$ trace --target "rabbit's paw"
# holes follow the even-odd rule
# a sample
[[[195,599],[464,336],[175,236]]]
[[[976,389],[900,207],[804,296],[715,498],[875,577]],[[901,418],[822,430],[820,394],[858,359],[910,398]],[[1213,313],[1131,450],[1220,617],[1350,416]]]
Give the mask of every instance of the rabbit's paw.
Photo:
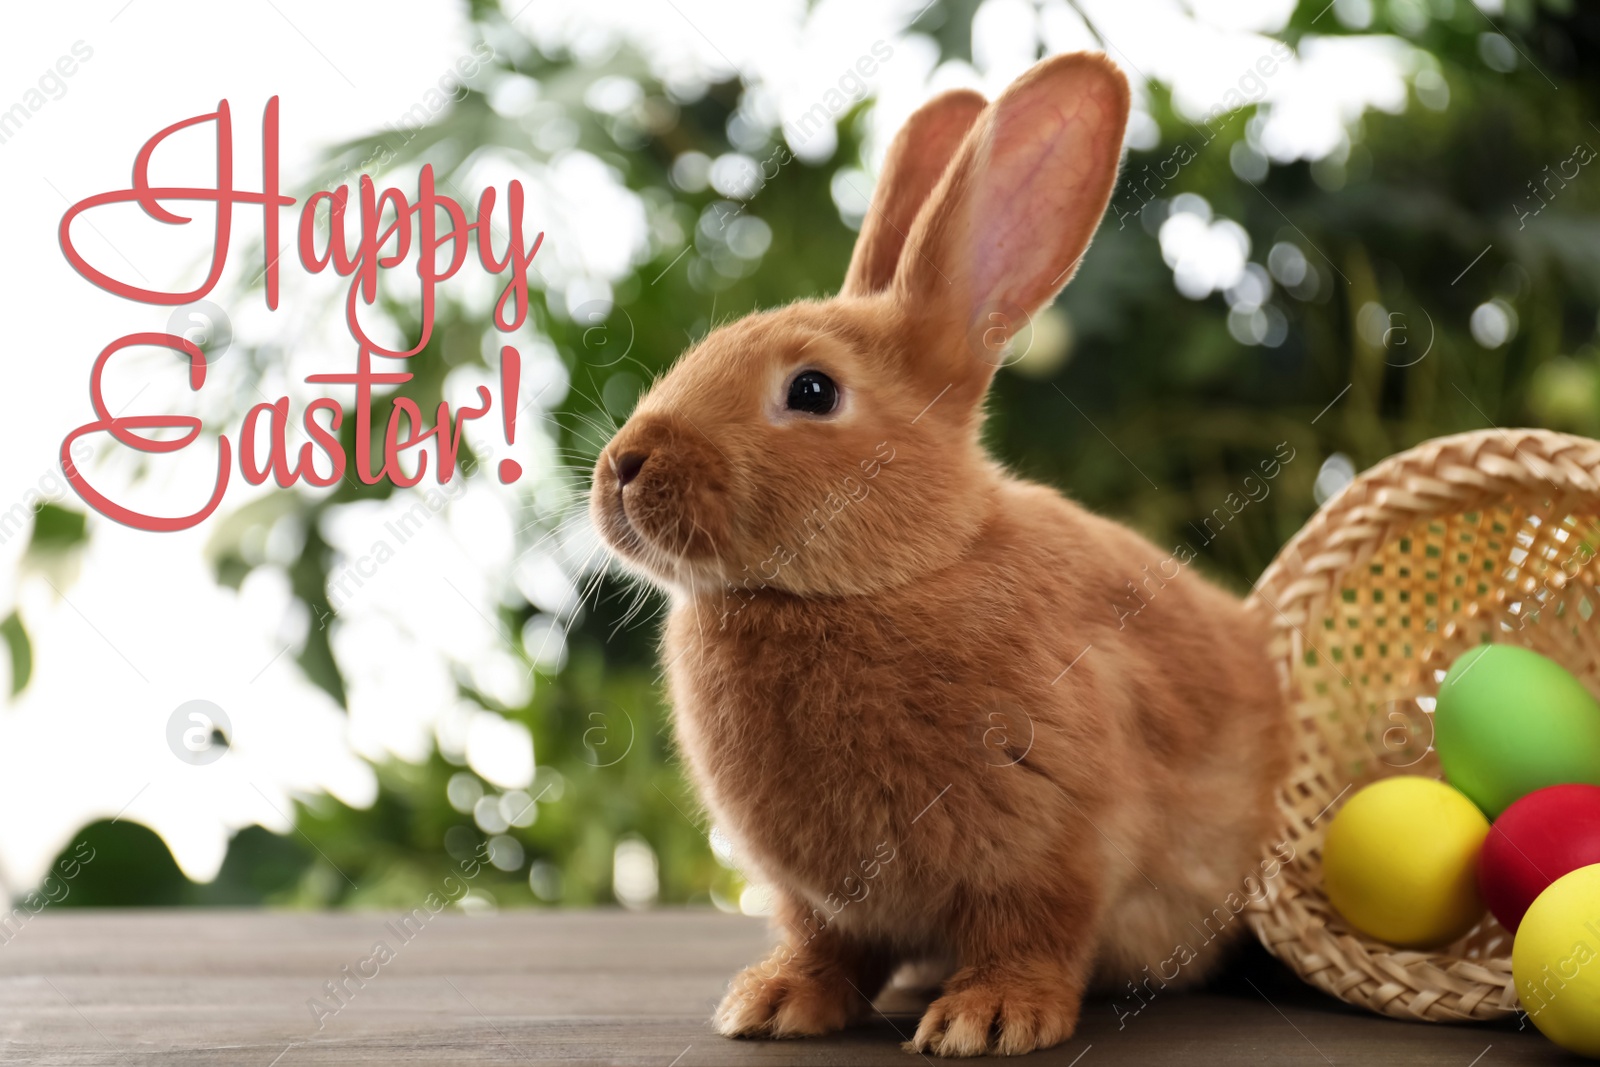
[[[854,1006],[861,998],[842,977],[801,974],[780,968],[776,975],[767,974],[769,966],[747,968],[734,979],[713,1020],[717,1033],[730,1037],[796,1037],[822,1035],[842,1028],[850,1021]]]
[[[933,1002],[924,1014],[912,1039],[904,1045],[910,1051],[957,1057],[985,1055],[1018,1055],[1058,1044],[1070,1037],[1075,1027],[1080,1005],[1080,995],[1055,985],[1017,977],[992,976],[963,986],[952,981],[950,992]]]

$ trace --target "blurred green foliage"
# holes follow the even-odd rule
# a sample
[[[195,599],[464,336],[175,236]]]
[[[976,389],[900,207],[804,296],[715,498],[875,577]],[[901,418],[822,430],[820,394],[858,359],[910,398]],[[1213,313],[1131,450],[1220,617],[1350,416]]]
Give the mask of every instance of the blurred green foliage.
[[[1600,14],[1591,6],[1513,0],[1493,23],[1467,1],[1377,0],[1369,32],[1395,32],[1432,54],[1450,102],[1441,111],[1412,97],[1402,114],[1368,113],[1354,125],[1350,150],[1320,162],[1272,166],[1248,181],[1250,105],[1208,129],[1176,115],[1162,87],[1151,87],[1160,143],[1131,155],[1124,173],[1137,174],[1188,144],[1195,154],[1152,205],[1107,224],[1051,317],[1052,358],[1026,359],[997,378],[987,433],[993,449],[1018,470],[1136,526],[1162,544],[1197,541],[1195,529],[1283,441],[1296,451],[1271,490],[1199,552],[1203,570],[1243,590],[1312,512],[1319,465],[1339,451],[1358,469],[1430,437],[1498,423],[1600,432],[1600,169],[1586,169],[1535,218],[1518,222],[1529,184],[1581,144],[1600,145]],[[553,416],[562,462],[584,471],[645,382],[716,321],[837,288],[854,239],[829,190],[839,169],[861,166],[862,108],[844,118],[835,157],[820,165],[790,162],[745,205],[673,184],[672,163],[688,152],[724,156],[742,87],[720,83],[693,101],[676,100],[627,49],[588,64],[537,50],[488,0],[474,0],[468,14],[503,68],[537,81],[541,105],[528,119],[502,118],[479,91],[467,93],[401,146],[388,131],[343,148],[311,188],[388,150],[397,165],[430,160],[453,183],[471,146],[500,146],[537,157],[535,124],[572,122],[575,146],[597,155],[644,199],[656,230],[679,232],[617,287],[612,326],[629,319],[635,341],[625,361],[594,347],[614,340],[537,305],[537,325],[566,359],[574,386]],[[741,883],[712,857],[695,801],[674,759],[655,663],[652,610],[619,629],[634,589],[607,577],[575,623],[564,670],[539,676],[528,705],[505,712],[530,727],[539,759],[537,821],[507,831],[523,848],[507,871],[488,867],[476,886],[500,905],[609,902],[613,848],[623,835],[642,835],[659,857],[663,901],[735,900]],[[104,853],[67,903],[267,903],[302,906],[413,905],[459,860],[485,844],[469,802],[489,787],[437,754],[422,764],[385,763],[377,804],[358,811],[323,796],[298,803],[295,834],[240,833],[215,886],[189,887],[153,835],[119,824],[85,831]],[[1270,304],[1288,329],[1278,346],[1240,343],[1221,294],[1193,301],[1178,294],[1154,233],[1173,195],[1194,194],[1249,233],[1257,263],[1283,242],[1310,262],[1309,281],[1276,286]],[[299,512],[308,536],[290,571],[294,590],[319,620],[328,616],[329,549],[315,531],[322,511],[392,490],[346,482],[319,500],[282,492],[251,505],[216,530],[218,580],[236,585],[260,557],[248,546],[285,512]],[[430,410],[451,367],[480,360],[489,323],[444,304],[434,338],[402,392]],[[949,58],[966,58],[974,2],[939,2],[918,22]],[[731,253],[717,211],[761,218],[772,233],[759,262]],[[345,692],[323,627],[313,626],[299,665],[338,700]],[[627,110],[607,115],[585,105],[588,87],[609,76],[630,79],[641,91]],[[1476,310],[1495,299],[1517,325],[1504,344],[1486,348],[1468,327]],[[1303,4],[1281,37],[1345,32],[1321,0]],[[35,541],[68,541],[83,522],[40,513]],[[0,632],[25,663],[27,639],[9,619]],[[535,513],[529,542],[553,530],[559,513]],[[514,634],[534,611],[524,606],[499,620]],[[1497,26],[1515,41],[1509,70],[1495,36]],[[387,306],[395,322],[415,328],[414,308]]]

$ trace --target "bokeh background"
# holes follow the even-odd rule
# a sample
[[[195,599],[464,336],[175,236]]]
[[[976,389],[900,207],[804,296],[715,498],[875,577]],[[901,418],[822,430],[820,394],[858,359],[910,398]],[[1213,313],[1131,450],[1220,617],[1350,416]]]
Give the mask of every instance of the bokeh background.
[[[1313,510],[1368,464],[1432,436],[1499,424],[1600,431],[1600,9],[1575,1],[1491,0],[959,0],[748,4],[668,0],[402,4],[390,30],[431,49],[394,64],[339,15],[285,3],[254,46],[237,25],[215,24],[208,79],[191,92],[174,71],[118,64],[116,32],[162,38],[154,0],[97,11],[86,37],[100,47],[67,94],[0,147],[13,182],[42,206],[23,243],[6,279],[13,301],[51,305],[50,353],[8,355],[17,396],[39,388],[30,365],[48,358],[62,386],[10,420],[0,512],[0,891],[19,902],[84,841],[95,850],[54,905],[415,906],[463,856],[490,856],[462,908],[689,902],[760,913],[765,900],[698,806],[675,758],[653,652],[663,602],[611,568],[582,515],[588,468],[650,379],[717,322],[838,287],[889,136],[922,99],[956,85],[993,94],[1044,54],[1104,49],[1136,86],[1122,183],[1078,278],[1027,333],[994,387],[987,442],[1011,466],[1169,545],[1191,544],[1205,573],[1243,591]],[[461,200],[517,177],[529,187],[529,224],[545,229],[531,324],[518,333],[528,405],[511,448],[494,419],[471,428],[472,463],[514,454],[529,474],[509,488],[482,470],[434,495],[344,482],[329,490],[233,487],[220,513],[187,534],[143,535],[88,512],[51,467],[61,436],[88,416],[82,386],[94,353],[116,333],[174,323],[210,351],[216,371],[203,397],[188,394],[169,355],[127,370],[112,408],[200,411],[220,431],[265,397],[313,398],[303,376],[351,365],[338,284],[288,271],[283,310],[268,313],[259,289],[259,227],[206,305],[176,312],[87,301],[49,236],[67,202],[120,182],[144,137],[231,94],[239,130],[249,131],[270,91],[284,96],[287,185],[299,195],[366,173],[405,189],[428,162]],[[497,383],[500,337],[489,323],[498,284],[465,271],[442,290],[438,328],[402,391],[427,410]],[[169,465],[97,448],[94,477],[177,511],[216,461],[199,447]],[[96,94],[146,93],[148,122],[58,149],[92,126]],[[258,48],[288,56],[258,96],[227,88],[228,53]],[[141,271],[149,221],[103,222],[99,252]],[[68,50],[75,30],[53,24],[28,39],[27,71]],[[415,299],[396,286],[381,307],[399,333],[415,333]],[[1285,462],[1263,492],[1244,479],[1272,457]],[[194,244],[171,258],[174,279],[197,270]],[[341,78],[364,101],[340,111]]]

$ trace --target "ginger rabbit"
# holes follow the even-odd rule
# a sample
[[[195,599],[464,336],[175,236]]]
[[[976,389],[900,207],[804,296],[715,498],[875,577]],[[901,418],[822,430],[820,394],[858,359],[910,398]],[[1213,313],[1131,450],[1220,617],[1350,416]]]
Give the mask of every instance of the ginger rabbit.
[[[1069,280],[1095,232],[1115,181],[1130,98],[1125,78],[1103,55],[1073,54],[1041,61],[989,105],[974,92],[948,92],[919,109],[894,141],[839,296],[754,315],[712,331],[655,384],[598,459],[590,515],[618,556],[670,596],[663,648],[679,747],[708,811],[774,889],[778,945],[770,958],[738,975],[714,1019],[720,1033],[741,1037],[821,1035],[862,1014],[900,964],[943,960],[953,969],[907,1046],[936,1054],[1025,1053],[1071,1036],[1088,986],[1146,982],[1160,963],[1162,987],[1198,978],[1217,952],[1198,948],[1261,860],[1275,788],[1287,767],[1287,726],[1266,648],[1266,623],[1186,566],[1166,567],[1136,618],[1117,608],[1173,555],[1047,488],[1011,477],[980,446],[981,408],[1003,344]]]

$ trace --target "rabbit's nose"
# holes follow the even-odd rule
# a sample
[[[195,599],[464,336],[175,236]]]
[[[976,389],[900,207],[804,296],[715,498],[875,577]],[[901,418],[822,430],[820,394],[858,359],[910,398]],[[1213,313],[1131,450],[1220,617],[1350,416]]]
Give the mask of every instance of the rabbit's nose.
[[[627,452],[614,459],[613,466],[620,487],[624,487],[636,478],[649,457],[649,452]]]

